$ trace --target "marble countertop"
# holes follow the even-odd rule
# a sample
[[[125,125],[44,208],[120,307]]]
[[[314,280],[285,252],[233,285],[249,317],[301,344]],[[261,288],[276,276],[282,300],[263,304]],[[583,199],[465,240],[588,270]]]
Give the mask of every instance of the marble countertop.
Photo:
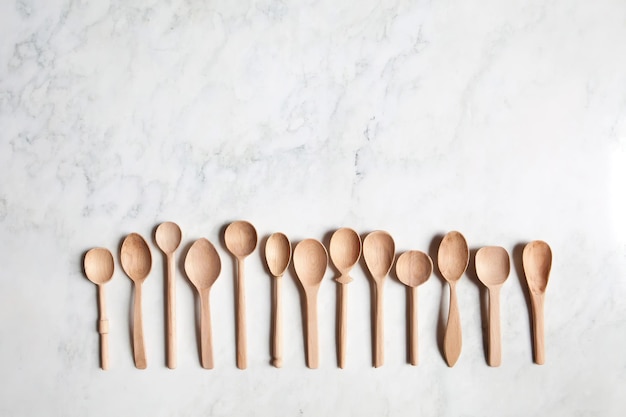
[[[20,0],[0,3],[0,266],[0,414],[9,416],[193,416],[342,416],[622,416],[626,411],[626,220],[626,4],[622,1],[371,1],[351,2],[217,1],[89,2]],[[295,242],[309,237],[328,242],[329,233],[345,225],[363,234],[381,228],[393,236],[398,254],[411,248],[436,254],[436,240],[449,230],[461,230],[473,251],[485,245],[501,245],[513,255],[513,268],[501,294],[503,366],[493,369],[486,364],[484,291],[470,269],[458,285],[464,349],[456,366],[448,368],[440,351],[441,333],[447,314],[448,288],[436,274],[419,289],[419,367],[406,361],[405,289],[393,276],[385,282],[385,365],[372,368],[369,283],[361,264],[354,269],[349,290],[347,367],[339,370],[335,358],[335,284],[330,266],[319,291],[320,369],[310,371],[305,364],[300,299],[292,270],[283,279],[284,368],[269,365],[270,281],[259,249],[247,260],[248,370],[235,367],[233,262],[219,238],[226,223],[245,218],[256,226],[261,239],[278,230]],[[196,293],[177,267],[178,368],[165,368],[163,258],[150,237],[157,224],[175,220],[183,230],[183,248],[202,236],[216,244],[223,270],[211,293],[215,370],[201,369],[196,342]],[[519,262],[520,246],[537,238],[550,243],[554,258],[546,299],[546,365],[533,365],[530,316]],[[134,368],[129,324],[133,287],[119,265],[119,242],[129,232],[140,232],[150,243],[155,264],[144,286],[144,319],[148,366],[143,372]],[[82,274],[82,254],[97,245],[114,252],[117,271],[107,287],[111,370],[99,370],[96,289]]]

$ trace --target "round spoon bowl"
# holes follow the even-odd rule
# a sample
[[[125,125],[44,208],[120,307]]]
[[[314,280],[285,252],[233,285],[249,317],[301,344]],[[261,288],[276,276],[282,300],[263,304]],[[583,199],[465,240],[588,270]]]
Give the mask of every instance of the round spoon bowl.
[[[361,255],[362,247],[360,236],[353,230],[349,228],[341,228],[332,235],[329,246],[329,251],[331,260],[335,266],[340,271],[345,271],[353,267],[358,261]]]
[[[161,250],[163,252],[167,254],[172,254],[179,246],[181,242],[182,238],[182,233],[180,227],[176,223],[170,222],[164,222],[157,227],[155,234],[155,240],[157,245]]]
[[[426,253],[419,251],[408,251],[399,256],[398,260],[396,262],[396,274],[399,280],[405,285],[411,287],[416,287],[427,281],[432,273],[433,265],[431,258]]]
[[[207,289],[211,287],[218,277],[221,271],[221,263],[220,258],[214,246],[206,238],[201,238],[194,242],[187,253],[184,264],[185,271],[189,279],[195,287],[199,290]]]
[[[145,240],[138,233],[130,233],[124,240],[121,249],[120,257],[122,267],[127,275],[134,281],[141,281],[145,280],[151,270],[152,260],[150,250]]]
[[[304,287],[315,286],[320,284],[325,273],[328,263],[328,256],[326,250],[322,244],[316,240],[312,239],[305,239],[296,245],[293,255],[293,261],[295,270],[297,275]]]
[[[290,263],[292,251],[290,242],[286,235],[282,233],[273,233],[268,239],[265,246],[265,256],[268,268],[271,274],[275,277],[279,277],[283,275]]]
[[[84,266],[85,274],[91,282],[97,285],[101,285],[110,281],[113,275],[114,267],[114,261],[111,252],[104,248],[93,248],[86,253],[84,259]]]
[[[475,261],[476,273],[480,281],[487,287],[502,285],[506,280],[510,272],[510,263],[509,256],[506,250],[501,247],[492,246],[490,247],[484,247],[478,250],[475,257]]]
[[[542,241],[533,241],[525,246],[523,252],[523,264],[528,283],[530,290],[534,293],[540,294],[545,292],[548,283],[552,260],[552,255],[551,250],[547,243]]]
[[[224,238],[227,249],[236,257],[240,259],[250,255],[256,247],[257,243],[257,232],[253,225],[246,221],[235,221],[226,228]]]
[[[379,278],[384,277],[388,274],[392,267],[395,255],[395,244],[392,237],[386,231],[374,231],[366,236],[363,242],[363,256],[368,269],[374,278]]]
[[[462,234],[456,231],[452,231],[445,235],[439,247],[438,254],[438,266],[444,278],[449,282],[458,281],[466,270],[469,263],[469,249],[466,241]]]

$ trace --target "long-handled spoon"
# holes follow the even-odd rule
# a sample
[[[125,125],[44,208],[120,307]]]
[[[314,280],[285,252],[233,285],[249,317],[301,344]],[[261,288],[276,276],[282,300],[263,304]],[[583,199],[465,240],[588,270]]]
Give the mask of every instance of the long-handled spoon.
[[[165,222],[158,226],[155,233],[155,240],[157,245],[165,255],[167,264],[166,275],[166,322],[167,364],[168,368],[172,369],[176,368],[176,303],[175,270],[174,253],[179,246],[182,238],[182,233],[178,225],[172,222]]]
[[[256,247],[257,243],[257,233],[253,225],[245,221],[235,221],[226,228],[224,236],[226,247],[237,260],[237,275],[235,287],[236,295],[236,325],[237,367],[244,370],[247,366],[247,354],[245,301],[244,266],[244,259],[252,253]]]
[[[133,345],[135,365],[139,369],[145,369],[147,365],[144,341],[142,313],[142,284],[147,277],[151,269],[152,263],[152,259],[150,250],[145,240],[138,233],[130,233],[124,240],[121,249],[120,255],[122,268],[134,284],[133,336]]]
[[[109,250],[102,248],[93,248],[88,251],[84,258],[84,268],[85,274],[90,281],[97,285],[98,291],[98,304],[99,312],[98,331],[100,335],[100,350],[101,368],[105,370],[109,369],[108,342],[109,325],[106,312],[106,308],[104,284],[110,281],[113,275],[114,267],[114,263],[112,255]]]
[[[510,271],[510,262],[508,253],[504,248],[492,246],[493,247],[484,247],[478,250],[475,257],[475,263],[476,273],[480,281],[488,288],[489,294],[489,338],[488,365],[495,367],[500,366],[501,362],[501,343],[500,320],[500,288],[506,280]]]
[[[525,246],[523,252],[523,266],[527,282],[529,288],[532,307],[533,321],[534,347],[535,363],[540,364],[545,364],[544,322],[544,308],[545,292],[549,277],[552,260],[552,255],[551,250],[547,243],[540,241],[533,241]]]
[[[214,365],[212,349],[212,338],[210,308],[210,289],[218,277],[221,270],[221,263],[219,255],[212,244],[206,238],[202,238],[195,241],[190,248],[186,256],[184,264],[185,271],[189,279],[196,288],[200,298],[201,306],[200,329],[201,363],[203,368],[208,369],[212,369]]]
[[[312,239],[306,239],[297,244],[294,250],[293,257],[294,268],[297,276],[303,288],[305,296],[306,312],[306,331],[307,347],[306,351],[307,355],[307,367],[314,369],[319,367],[319,354],[317,312],[317,298],[319,287],[327,267],[328,261],[328,256],[325,248],[319,241]]]
[[[341,369],[345,367],[345,352],[347,328],[347,289],[346,285],[353,280],[348,274],[358,261],[361,255],[362,247],[360,236],[353,230],[349,228],[342,228],[334,232],[330,240],[329,249],[330,259],[339,272],[339,276],[335,278],[337,284],[337,327],[336,332],[338,341],[337,348],[337,355],[338,365]]]
[[[281,233],[274,233],[268,239],[265,246],[265,259],[269,270],[271,274],[275,279],[272,280],[272,316],[271,335],[272,341],[271,346],[272,364],[278,368],[282,366],[282,319],[281,296],[281,279],[289,264],[291,259],[291,244],[287,236]]]
[[[383,287],[384,279],[388,274],[392,267],[395,255],[395,244],[391,236],[386,231],[374,231],[366,236],[363,242],[363,256],[368,270],[375,284],[374,291],[374,330],[373,337],[374,341],[373,358],[374,367],[379,367],[383,365],[384,361],[383,291]]]
[[[444,354],[447,363],[450,367],[454,366],[460,355],[462,344],[462,336],[460,318],[456,290],[456,284],[467,268],[469,261],[469,249],[466,241],[462,234],[456,231],[452,231],[445,235],[440,245],[438,252],[438,266],[441,273],[450,286],[450,300],[448,320],[444,336],[444,342],[443,346]]]
[[[418,326],[417,291],[417,287],[427,281],[432,273],[433,265],[431,258],[426,253],[419,251],[408,251],[399,256],[396,262],[396,273],[398,278],[407,288],[409,296],[408,314],[409,320],[409,360],[412,365],[418,365]]]

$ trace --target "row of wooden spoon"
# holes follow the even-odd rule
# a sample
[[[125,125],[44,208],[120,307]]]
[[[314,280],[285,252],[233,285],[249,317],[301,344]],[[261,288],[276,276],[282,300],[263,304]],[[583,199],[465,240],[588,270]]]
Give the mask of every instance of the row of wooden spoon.
[[[375,368],[383,364],[383,284],[395,261],[395,245],[391,236],[385,231],[373,231],[362,240],[353,229],[341,228],[332,235],[328,251],[318,240],[310,239],[301,240],[293,249],[287,236],[276,232],[268,238],[264,250],[268,268],[273,277],[272,284],[272,363],[277,367],[282,366],[281,278],[292,260],[294,269],[303,289],[305,308],[307,366],[317,369],[319,362],[317,316],[317,294],[328,264],[328,253],[339,274],[335,279],[338,285],[337,322],[337,358],[339,367],[345,367],[347,307],[347,284],[353,280],[348,274],[362,255],[373,282],[373,360]],[[204,368],[213,369],[209,292],[221,270],[220,257],[208,239],[200,238],[193,243],[186,255],[184,266],[186,274],[199,293],[201,305],[200,327],[201,363]],[[450,232],[442,240],[438,253],[438,266],[443,276],[450,285],[450,307],[444,340],[444,354],[449,367],[454,365],[461,352],[461,329],[455,286],[469,264],[469,249],[463,236],[458,232]],[[134,283],[133,334],[133,349],[136,368],[143,369],[147,366],[143,337],[141,306],[141,286],[151,270],[152,260],[148,245],[140,235],[131,232],[123,241],[120,253],[121,267]],[[248,221],[235,221],[226,228],[224,235],[225,246],[237,260],[236,293],[236,332],[237,366],[241,369],[247,368],[244,273],[244,259],[257,248],[257,232]],[[476,273],[489,290],[490,298],[489,329],[489,364],[497,367],[500,362],[499,289],[509,274],[509,258],[505,249],[498,247],[485,247],[476,253]],[[543,295],[550,270],[551,254],[548,245],[541,241],[533,241],[524,248],[523,262],[532,300],[534,334],[535,362],[544,363],[543,332]],[[409,290],[409,358],[412,365],[418,364],[417,335],[417,311],[415,307],[418,286],[427,280],[432,273],[433,262],[425,252],[409,251],[400,255],[396,262],[396,275]],[[166,257],[167,367],[176,368],[176,338],[174,254],[182,239],[181,229],[174,223],[166,222],[157,227],[154,240]],[[103,286],[113,275],[113,257],[106,248],[94,248],[87,252],[84,259],[85,273],[90,280],[98,285],[99,323],[102,369],[108,369],[108,329]]]

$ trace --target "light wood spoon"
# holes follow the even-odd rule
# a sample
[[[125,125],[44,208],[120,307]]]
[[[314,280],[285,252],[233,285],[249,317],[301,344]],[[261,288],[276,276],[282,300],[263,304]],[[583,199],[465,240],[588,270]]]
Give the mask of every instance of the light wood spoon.
[[[509,256],[506,250],[501,247],[492,246],[490,247],[484,247],[478,250],[475,257],[475,263],[476,273],[480,281],[488,288],[489,296],[489,336],[488,365],[495,367],[500,366],[501,362],[500,300],[500,290],[509,275],[510,269],[510,263]]]
[[[253,252],[257,244],[257,232],[253,225],[246,221],[235,221],[226,228],[224,236],[226,247],[237,260],[237,276],[235,285],[236,299],[236,327],[237,365],[238,369],[246,369],[247,365],[247,352],[245,298],[244,259]]]
[[[124,240],[121,249],[120,259],[122,267],[125,272],[134,283],[134,299],[133,322],[133,345],[135,365],[139,369],[145,369],[147,365],[144,341],[142,313],[142,285],[151,270],[152,262],[151,252],[145,240],[138,233],[130,233]]]
[[[386,231],[374,231],[366,236],[363,242],[363,255],[366,266],[372,278],[375,285],[374,290],[374,309],[373,358],[374,367],[379,367],[383,365],[384,361],[383,290],[384,279],[390,271],[395,257],[395,244],[391,236]]]
[[[166,352],[167,358],[166,362],[168,368],[172,369],[176,368],[176,298],[174,253],[181,243],[182,233],[178,225],[172,222],[164,222],[157,227],[155,235],[156,244],[165,255],[167,264],[166,273],[166,341],[167,347]]]
[[[200,331],[201,363],[203,368],[210,369],[214,368],[212,342],[211,318],[210,311],[210,289],[220,274],[221,268],[221,263],[219,255],[213,245],[206,238],[201,238],[194,242],[187,253],[184,264],[185,271],[190,281],[196,288],[198,292],[201,304]]]
[[[448,320],[444,336],[444,342],[443,346],[444,354],[448,366],[452,367],[459,358],[462,346],[462,335],[459,311],[456,290],[456,283],[462,276],[466,270],[469,262],[469,249],[466,241],[462,234],[456,231],[452,231],[445,235],[439,247],[438,254],[438,266],[441,273],[450,286],[450,300]]]
[[[407,288],[409,299],[408,309],[409,325],[409,360],[411,365],[418,365],[418,328],[417,287],[427,281],[432,273],[433,265],[431,258],[426,253],[419,251],[408,251],[399,256],[396,262],[396,274],[398,278]]]
[[[335,278],[337,284],[337,311],[336,336],[338,340],[337,347],[337,357],[338,365],[341,369],[345,367],[347,323],[347,289],[346,285],[353,280],[349,275],[350,270],[355,266],[361,256],[362,246],[360,236],[353,230],[349,228],[342,228],[334,232],[330,240],[329,249],[330,259],[339,272],[339,276]]]
[[[99,312],[98,331],[100,335],[100,350],[101,368],[105,370],[109,369],[108,341],[109,325],[106,312],[106,308],[104,284],[110,281],[113,275],[114,267],[114,263],[112,255],[110,251],[104,248],[93,248],[86,253],[84,259],[84,268],[85,274],[90,281],[97,285],[98,293],[98,304]]]
[[[307,360],[307,367],[314,369],[319,367],[319,357],[317,301],[317,297],[319,288],[327,267],[328,261],[328,256],[325,248],[319,241],[312,239],[306,239],[297,244],[294,250],[293,257],[294,268],[297,276],[303,288],[305,296],[306,311],[305,322],[306,320]]]
[[[534,347],[535,363],[540,364],[545,364],[544,320],[544,308],[545,292],[549,277],[552,260],[552,255],[551,250],[547,243],[538,240],[529,243],[524,247],[523,254],[523,267],[530,293],[533,318]]]
[[[275,279],[272,280],[272,323],[271,327],[272,341],[271,347],[272,363],[275,367],[280,368],[283,362],[282,355],[282,319],[281,296],[281,287],[282,277],[290,262],[292,253],[291,244],[287,236],[282,233],[273,233],[268,239],[265,246],[265,259],[269,270],[271,274]]]

